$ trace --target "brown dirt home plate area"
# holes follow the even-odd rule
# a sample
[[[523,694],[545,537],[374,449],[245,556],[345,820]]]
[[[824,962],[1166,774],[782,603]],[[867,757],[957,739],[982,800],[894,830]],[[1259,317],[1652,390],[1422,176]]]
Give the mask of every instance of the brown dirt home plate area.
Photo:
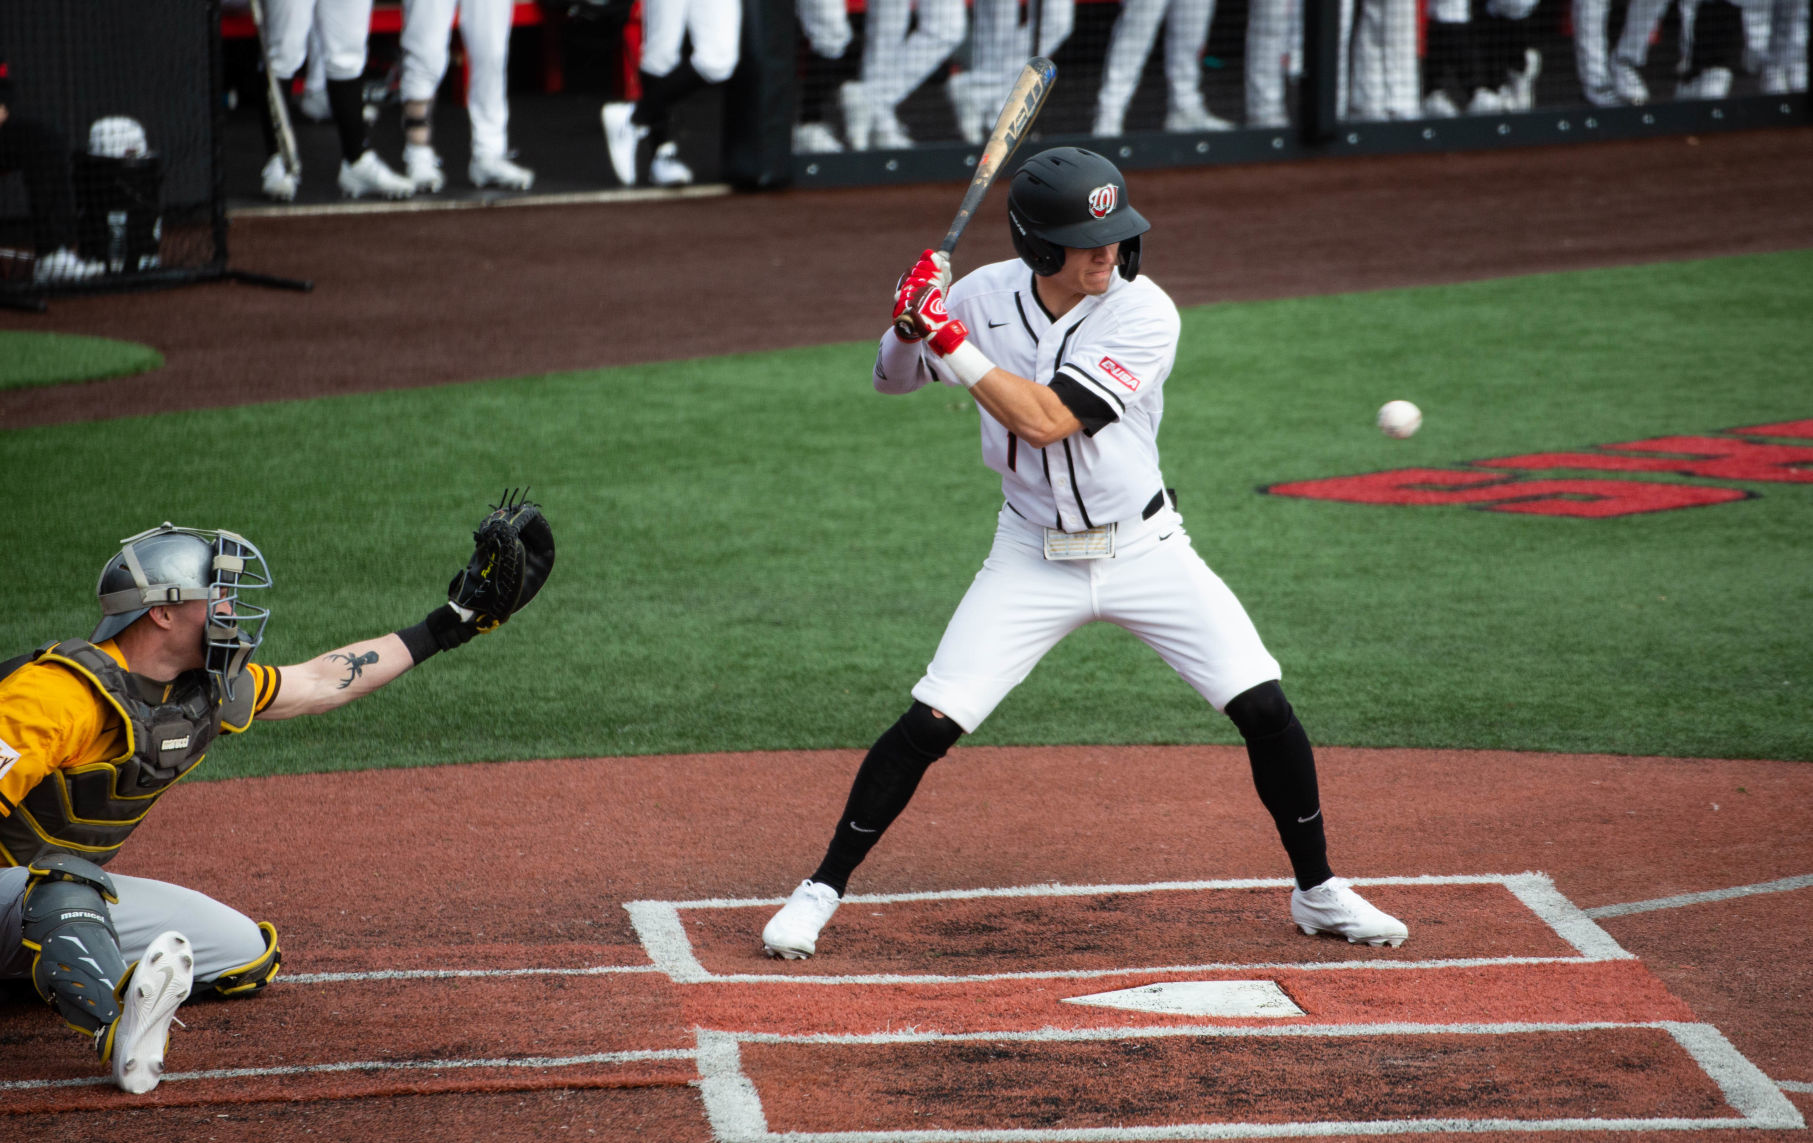
[[[280,927],[286,974],[256,998],[186,1005],[161,1087],[134,1099],[100,1082],[91,1054],[28,995],[0,1001],[0,1138],[89,1140],[520,1139],[918,1141],[1150,1139],[1467,1132],[1472,1138],[1805,1138],[1813,1101],[1813,767],[1773,762],[1323,748],[1320,758],[1335,863],[1413,932],[1401,949],[1356,948],[1291,928],[1277,849],[1237,748],[960,748],[935,768],[806,963],[764,960],[759,926],[817,854],[859,755],[852,751],[545,761],[188,784],[170,793],[115,867],[193,885]],[[317,281],[307,296],[228,285],[55,303],[47,318],[0,313],[0,328],[92,333],[153,343],[170,363],[144,378],[0,394],[5,427],[868,337],[897,266],[942,231],[960,188],[920,187],[596,206],[245,220],[232,227],[235,264]],[[1156,224],[1147,266],[1184,304],[1813,246],[1813,133],[1791,130],[1543,150],[1135,174],[1132,193]],[[964,248],[977,261],[1008,254],[996,196]]]

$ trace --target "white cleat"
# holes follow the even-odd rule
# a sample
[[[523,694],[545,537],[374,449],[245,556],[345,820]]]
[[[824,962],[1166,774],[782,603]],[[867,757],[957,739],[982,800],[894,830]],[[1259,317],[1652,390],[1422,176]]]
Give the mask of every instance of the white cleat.
[[[675,187],[689,185],[693,182],[693,171],[679,158],[676,144],[670,141],[662,144],[655,151],[650,163],[650,182],[659,187]]]
[[[875,114],[873,144],[876,149],[909,149],[915,145],[913,140],[899,119],[893,108],[878,109]]]
[[[535,176],[533,171],[514,162],[505,155],[480,157],[474,156],[469,164],[468,173],[472,185],[477,188],[494,187],[508,190],[527,191],[532,187]]]
[[[1438,89],[1426,95],[1422,103],[1422,111],[1424,118],[1430,119],[1459,117],[1459,109],[1445,90]]]
[[[1290,908],[1292,921],[1307,935],[1326,933],[1346,938],[1349,943],[1398,947],[1408,938],[1408,929],[1402,922],[1378,909],[1354,891],[1344,878],[1335,877],[1308,890],[1293,889]]]
[[[113,1078],[119,1088],[135,1095],[154,1090],[162,1077],[170,1025],[180,1004],[189,997],[192,988],[194,957],[188,940],[179,932],[168,931],[153,939],[138,963],[123,994],[121,1012],[112,1029],[110,1050]]]
[[[840,153],[845,149],[832,130],[822,122],[803,122],[795,125],[792,130],[793,151],[797,154],[824,153]]]
[[[261,172],[261,182],[262,192],[266,197],[275,201],[289,202],[295,199],[299,183],[299,175],[291,172],[280,154],[273,154],[268,159]]]
[[[406,144],[403,153],[405,175],[412,185],[416,193],[438,193],[445,187],[445,179],[440,158],[430,144]]]
[[[1636,66],[1621,59],[1615,58],[1610,62],[1609,69],[1613,90],[1619,100],[1631,105],[1643,105],[1649,101],[1649,92],[1646,84]]]
[[[109,268],[104,263],[83,258],[73,248],[63,247],[36,257],[33,266],[34,282],[40,284],[57,284],[83,281],[105,274]]]
[[[1232,130],[1233,124],[1209,112],[1199,101],[1190,106],[1173,106],[1168,111],[1163,125],[1166,132],[1177,133],[1220,131]]]
[[[388,166],[372,150],[367,150],[353,163],[342,162],[338,176],[338,184],[343,196],[356,199],[371,196],[393,199],[407,199],[415,193],[415,187],[411,181]]]
[[[801,882],[781,910],[772,917],[763,930],[764,951],[768,956],[786,959],[804,959],[814,954],[819,933],[835,912],[840,902],[837,892],[829,886],[808,879]]]
[[[855,151],[865,151],[871,148],[875,126],[875,113],[866,89],[860,81],[850,81],[842,85],[839,91],[839,99],[845,126],[845,135],[851,149]]]
[[[631,122],[635,104],[626,102],[613,102],[604,104],[601,110],[601,121],[610,160],[614,172],[622,185],[628,188],[637,184],[637,146],[648,133],[648,128]]]

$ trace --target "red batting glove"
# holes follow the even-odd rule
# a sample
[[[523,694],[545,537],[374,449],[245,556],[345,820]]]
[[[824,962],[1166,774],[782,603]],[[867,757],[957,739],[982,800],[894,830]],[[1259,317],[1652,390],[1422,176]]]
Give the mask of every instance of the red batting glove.
[[[942,357],[951,355],[968,337],[970,333],[962,322],[949,316],[942,291],[932,287],[922,292],[923,302],[912,311],[915,322],[933,350]]]
[[[948,291],[950,280],[948,255],[927,249],[918,260],[898,281],[892,318],[898,335],[902,340],[911,341],[919,340],[927,331],[911,316],[924,306],[927,290],[934,290],[941,294]]]

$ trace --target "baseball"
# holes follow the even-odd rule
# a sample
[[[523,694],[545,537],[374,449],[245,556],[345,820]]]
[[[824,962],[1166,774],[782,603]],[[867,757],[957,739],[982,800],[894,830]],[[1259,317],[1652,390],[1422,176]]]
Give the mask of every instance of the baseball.
[[[1417,432],[1421,425],[1422,417],[1420,410],[1415,404],[1405,400],[1391,400],[1381,407],[1377,416],[1378,427],[1386,436],[1398,439],[1408,438]]]

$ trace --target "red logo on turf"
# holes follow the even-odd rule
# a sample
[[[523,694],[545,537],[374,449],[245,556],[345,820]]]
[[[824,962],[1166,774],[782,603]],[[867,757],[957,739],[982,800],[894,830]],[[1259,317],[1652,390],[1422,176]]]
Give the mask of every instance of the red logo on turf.
[[[1128,370],[1110,357],[1103,357],[1099,363],[1099,367],[1120,383],[1131,391],[1136,391],[1140,384],[1140,380]]]
[[[1096,188],[1089,193],[1088,204],[1091,215],[1099,220],[1112,212],[1118,204],[1118,187],[1112,184],[1108,184]]]

